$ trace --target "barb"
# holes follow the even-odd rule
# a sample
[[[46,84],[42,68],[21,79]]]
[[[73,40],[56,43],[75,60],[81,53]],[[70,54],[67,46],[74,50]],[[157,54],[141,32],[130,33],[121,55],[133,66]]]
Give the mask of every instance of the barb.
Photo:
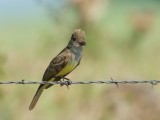
[[[54,85],[58,84],[63,85],[71,85],[86,84],[117,84],[115,85],[122,84],[148,84],[155,85],[160,84],[160,80],[116,80],[110,79],[112,80],[107,80],[91,81],[84,81],[74,82],[68,81],[70,82],[66,81],[61,81],[53,82],[41,81],[43,82],[29,81],[24,80],[18,81],[12,81],[0,82],[0,84],[50,84]]]

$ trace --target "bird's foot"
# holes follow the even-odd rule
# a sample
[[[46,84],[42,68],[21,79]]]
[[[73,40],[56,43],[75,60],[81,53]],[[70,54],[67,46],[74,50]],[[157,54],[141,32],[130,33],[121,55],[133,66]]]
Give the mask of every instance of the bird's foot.
[[[70,79],[66,78],[62,78],[62,80],[60,80],[60,86],[66,85],[66,86],[69,90],[69,85],[73,84],[72,83],[72,81]]]

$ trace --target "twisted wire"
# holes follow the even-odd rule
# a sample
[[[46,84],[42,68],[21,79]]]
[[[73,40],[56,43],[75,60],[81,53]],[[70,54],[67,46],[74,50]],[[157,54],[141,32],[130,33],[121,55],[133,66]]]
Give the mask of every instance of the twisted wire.
[[[160,84],[160,80],[116,80],[110,79],[112,80],[106,80],[90,81],[80,81],[74,82],[66,80],[68,81],[64,81],[50,82],[45,81],[41,81],[41,82],[24,80],[16,81],[8,81],[0,82],[0,84],[50,84],[54,85],[58,84],[63,85],[73,85],[88,84],[116,84],[118,87],[118,84],[150,84],[155,85]]]

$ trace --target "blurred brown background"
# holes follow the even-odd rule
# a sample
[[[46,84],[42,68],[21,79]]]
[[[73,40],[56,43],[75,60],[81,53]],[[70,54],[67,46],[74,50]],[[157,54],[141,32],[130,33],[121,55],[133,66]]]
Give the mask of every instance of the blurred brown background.
[[[87,44],[84,51],[84,55],[80,66],[67,77],[74,81],[101,80],[109,80],[111,76],[115,80],[147,80],[160,78],[160,33],[160,1],[156,0],[69,0],[2,0],[0,3],[0,58],[0,81],[15,81],[25,79],[27,80],[40,81],[46,68],[53,57],[54,57],[65,47],[69,40],[71,35],[75,28],[82,28],[86,33],[86,40]],[[66,87],[54,86],[43,93],[37,105],[33,111],[28,110],[29,105],[38,85],[0,85],[0,120],[75,120],[160,120],[160,114],[158,114],[160,110],[160,92],[158,84],[152,91],[151,85],[144,84],[140,85],[119,85],[119,89],[114,85],[72,85],[68,91]]]

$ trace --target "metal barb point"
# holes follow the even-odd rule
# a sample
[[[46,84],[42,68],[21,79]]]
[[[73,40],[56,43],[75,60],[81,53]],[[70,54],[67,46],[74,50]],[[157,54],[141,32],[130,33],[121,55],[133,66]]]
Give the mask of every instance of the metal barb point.
[[[23,79],[21,82],[21,84],[25,84],[25,80]]]
[[[118,82],[114,81],[114,80],[111,76],[110,78],[114,83],[117,87],[118,89],[119,87]]]
[[[154,80],[149,83],[151,83],[152,91],[154,89],[154,85],[157,85],[158,83],[158,82]]]
[[[115,82],[115,83],[117,87],[118,89],[119,87],[119,86],[118,82]]]
[[[115,80],[111,77],[109,78],[113,81]]]
[[[152,83],[151,86],[152,90],[154,90],[154,85]]]
[[[158,83],[158,82],[154,80],[152,81],[151,82],[152,85],[157,85]]]

